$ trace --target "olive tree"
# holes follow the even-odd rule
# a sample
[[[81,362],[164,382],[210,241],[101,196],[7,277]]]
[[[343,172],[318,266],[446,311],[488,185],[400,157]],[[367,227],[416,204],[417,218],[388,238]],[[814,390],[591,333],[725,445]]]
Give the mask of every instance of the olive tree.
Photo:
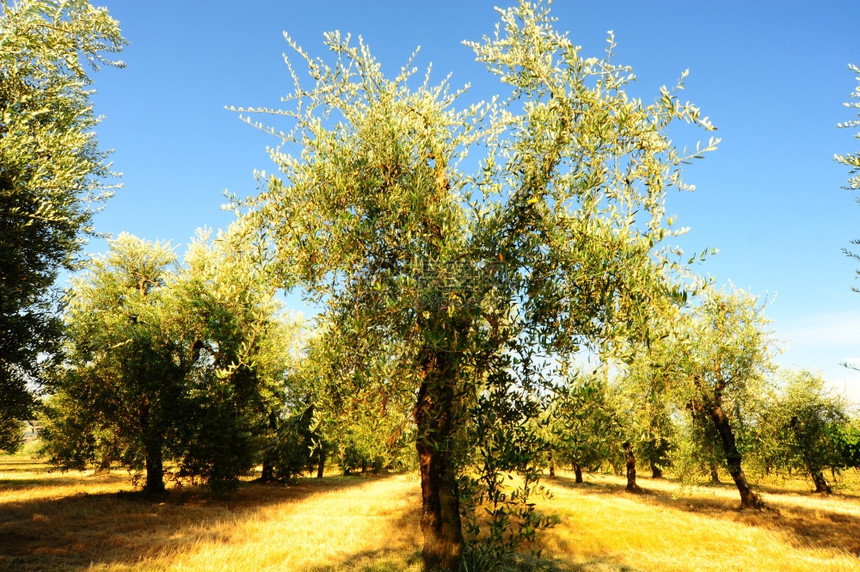
[[[659,362],[661,358],[657,351],[652,355],[648,348],[642,348],[639,354],[622,369],[622,380],[618,387],[624,424],[630,435],[632,450],[641,461],[647,462],[653,478],[662,478],[664,470],[671,466],[671,455],[676,446],[675,442],[677,430],[675,421],[677,406],[669,396],[671,379]]]
[[[585,58],[567,36],[556,31],[546,8],[525,2],[500,12],[501,21],[494,35],[468,44],[505,91],[493,102],[462,105],[464,92],[417,78],[411,60],[394,76],[386,76],[366,45],[334,32],[325,36],[331,59],[313,58],[291,42],[307,73],[288,61],[295,86],[284,110],[239,109],[282,140],[271,156],[282,173],[266,177],[261,195],[245,203],[244,215],[268,237],[284,285],[298,284],[325,308],[325,319],[337,328],[342,383],[362,385],[380,378],[366,373],[381,367],[397,372],[385,382],[412,394],[422,492],[423,554],[428,567],[455,567],[464,547],[459,481],[476,447],[476,427],[487,427],[487,407],[494,407],[492,427],[523,427],[524,418],[538,413],[531,397],[553,367],[583,348],[616,349],[644,331],[651,302],[681,294],[671,278],[675,255],[663,242],[673,235],[663,210],[668,188],[687,188],[680,178],[681,163],[714,147],[715,141],[688,154],[676,150],[665,131],[676,119],[712,129],[695,106],[678,101],[675,90],[663,88],[653,103],[646,104],[624,91],[633,79],[631,70],[607,58]],[[528,463],[512,458],[510,464],[482,463],[502,472]],[[481,155],[461,161],[470,152]]]
[[[583,483],[583,470],[590,471],[608,461],[621,450],[621,445],[624,440],[618,412],[606,380],[598,374],[582,374],[582,379],[575,379],[558,388],[549,409],[549,443],[553,462],[571,466],[574,472],[576,483]]]
[[[45,449],[59,465],[79,467],[93,462],[107,468],[114,462],[145,471],[145,492],[158,495],[165,490],[165,461],[176,462],[180,476],[199,477],[216,487],[229,486],[259,461],[265,444],[269,411],[283,404],[289,368],[294,366],[295,324],[279,315],[270,278],[257,270],[236,231],[211,240],[204,234],[192,243],[181,266],[169,244],[153,243],[125,234],[110,242],[110,252],[92,259],[84,273],[73,280],[64,314],[67,330],[63,364],[51,387],[54,392],[46,407]]]
[[[121,62],[109,58],[126,44],[116,23],[103,8],[94,8],[86,0],[3,0],[0,4],[0,333],[0,425],[8,426],[12,419],[30,419],[33,402],[27,388],[40,380],[48,363],[44,355],[53,351],[60,336],[60,324],[54,312],[55,293],[50,290],[60,269],[72,269],[86,236],[93,234],[92,214],[112,192],[105,181],[110,175],[106,152],[100,150],[93,131],[101,119],[92,110],[89,73],[102,65],[121,66]]]
[[[199,476],[215,487],[234,487],[238,476],[246,473],[260,461],[268,438],[269,415],[283,407],[290,377],[295,374],[301,350],[303,323],[298,317],[283,314],[272,279],[256,262],[253,237],[235,223],[231,228],[213,238],[209,232],[200,232],[189,246],[182,266],[168,284],[170,300],[167,328],[175,339],[182,340],[183,349],[190,357],[181,404],[185,417],[177,425],[181,439],[176,453],[180,463],[180,475]]]
[[[840,465],[844,468],[852,468],[856,469],[860,468],[860,420],[855,411],[854,415],[848,424],[840,429],[839,435],[837,440],[842,460]]]
[[[108,467],[113,460],[134,468],[144,467],[146,473],[145,492],[156,494],[164,492],[164,458],[177,418],[190,356],[183,352],[181,341],[171,336],[165,325],[168,320],[166,286],[170,273],[175,272],[176,256],[168,244],[149,243],[127,234],[122,234],[112,241],[109,253],[92,259],[84,274],[73,279],[64,316],[68,340],[64,353],[65,364],[56,381],[55,394],[48,407],[45,431],[46,451],[63,466],[77,466],[96,461]]]
[[[306,340],[305,351],[290,381],[281,413],[272,419],[272,424],[277,430],[277,437],[272,443],[270,459],[273,478],[290,479],[301,472],[315,468],[319,477],[323,476],[326,460],[333,457],[338,459],[341,471],[346,475],[357,469],[364,471],[371,469],[414,467],[414,448],[409,438],[413,433],[411,414],[412,395],[394,390],[391,380],[397,373],[392,367],[377,367],[363,370],[360,374],[364,381],[353,383],[342,377],[351,373],[339,364],[342,353],[338,348],[338,336],[332,327],[320,324]]]
[[[762,504],[758,496],[752,491],[742,467],[743,454],[737,439],[746,418],[745,411],[754,400],[772,368],[771,355],[773,348],[763,304],[754,296],[742,290],[720,291],[708,288],[698,305],[694,306],[683,322],[683,333],[677,338],[669,338],[664,350],[677,357],[666,360],[673,367],[679,367],[676,390],[680,392],[694,423],[707,424],[714,430],[715,435],[704,428],[700,432],[700,438],[716,437],[718,447],[708,446],[704,448],[722,450],[725,466],[739,491],[742,508],[760,508]]]
[[[784,371],[781,390],[762,412],[759,424],[763,447],[768,449],[767,457],[773,461],[774,468],[800,469],[810,477],[817,493],[830,494],[831,488],[824,475],[824,469],[829,468],[834,471],[846,465],[841,445],[843,437],[851,422],[847,404],[842,396],[827,391],[822,375],[803,370],[801,371]]]

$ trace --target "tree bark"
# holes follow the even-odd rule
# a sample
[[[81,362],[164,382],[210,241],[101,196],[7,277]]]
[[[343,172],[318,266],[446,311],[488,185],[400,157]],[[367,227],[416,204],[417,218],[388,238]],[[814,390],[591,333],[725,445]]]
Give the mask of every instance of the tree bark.
[[[317,478],[323,478],[324,474],[324,470],[326,458],[326,453],[322,443],[320,443],[318,455]]]
[[[663,472],[661,468],[652,462],[650,463],[650,467],[652,474],[652,478],[655,479],[662,479],[663,477]]]
[[[624,442],[622,446],[625,453],[626,469],[627,483],[626,488],[627,492],[636,493],[641,492],[641,489],[636,482],[636,461],[632,446],[630,442]]]
[[[262,467],[260,479],[259,479],[261,483],[270,483],[274,481],[274,468],[272,462],[265,456],[262,463]]]
[[[819,468],[810,468],[810,472],[813,482],[815,486],[815,492],[830,495],[832,491],[825,478],[822,472]]]
[[[548,455],[549,471],[549,477],[551,478],[556,478],[554,460],[551,451]]]
[[[420,387],[414,413],[417,430],[416,448],[418,453],[422,492],[422,515],[420,524],[424,539],[422,555],[427,570],[446,569],[457,570],[463,548],[463,539],[457,483],[450,451],[452,436],[454,393],[452,385],[437,375],[438,369],[432,365],[424,369],[425,376]]]
[[[144,488],[144,492],[149,495],[159,495],[165,493],[165,486],[163,478],[164,473],[162,451],[160,446],[147,447],[145,463],[146,473],[146,483]]]
[[[150,410],[150,401],[147,395],[144,395],[141,403],[140,414],[140,424],[144,448],[146,479],[143,492],[148,495],[159,495],[165,493],[163,459],[163,453],[162,449],[163,441],[158,429],[151,427]]]
[[[578,483],[583,483],[582,471],[581,467],[578,463],[574,463],[573,466],[574,471],[575,475],[575,482]]]
[[[710,475],[712,484],[721,484],[717,464],[712,462],[708,464],[709,466]]]
[[[741,499],[741,508],[761,509],[763,505],[762,501],[751,489],[742,470],[742,456],[738,450],[733,432],[728,417],[719,404],[714,404],[708,412],[720,437],[726,457],[727,468],[739,492]]]

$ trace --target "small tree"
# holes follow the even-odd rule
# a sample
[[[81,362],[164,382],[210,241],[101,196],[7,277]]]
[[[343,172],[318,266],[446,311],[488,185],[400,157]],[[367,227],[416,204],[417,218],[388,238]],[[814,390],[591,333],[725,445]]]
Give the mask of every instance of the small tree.
[[[640,348],[640,352],[624,370],[623,377],[618,389],[621,415],[631,439],[632,450],[638,459],[647,463],[653,478],[662,478],[664,470],[671,465],[671,455],[675,447],[676,428],[673,419],[675,405],[669,395],[671,381],[662,367],[655,359],[660,359],[656,354],[652,356],[647,347]]]
[[[14,417],[8,416],[0,417],[0,450],[9,453],[13,453],[17,451],[22,444],[22,438],[25,428],[25,423]]]
[[[86,236],[92,234],[92,216],[99,204],[112,194],[104,181],[110,175],[105,152],[99,150],[93,131],[101,119],[92,110],[89,72],[102,65],[121,66],[121,62],[108,59],[125,45],[117,22],[109,17],[106,9],[94,8],[85,0],[24,0],[16,2],[0,1],[0,333],[0,425],[12,427],[12,419],[31,419],[33,402],[27,387],[41,380],[53,364],[44,357],[54,351],[60,338],[60,324],[54,312],[56,293],[50,290],[60,268],[72,269]]]
[[[742,450],[737,441],[738,429],[743,425],[743,408],[760,387],[771,367],[771,341],[765,327],[768,322],[757,299],[744,291],[720,292],[708,289],[700,304],[691,311],[686,332],[678,342],[678,348],[666,348],[678,353],[682,377],[681,382],[693,421],[709,422],[717,434],[728,471],[740,492],[742,508],[759,508],[762,503],[750,487],[742,467]]]
[[[171,431],[180,415],[180,402],[190,358],[166,331],[166,284],[176,264],[175,256],[168,244],[146,242],[123,233],[111,243],[110,253],[92,260],[84,277],[73,279],[65,314],[69,341],[65,354],[67,365],[59,380],[58,395],[50,402],[45,433],[47,448],[57,462],[69,466],[105,459],[120,461],[135,468],[146,467],[145,491],[154,494],[164,492],[164,459]]]
[[[817,493],[829,494],[831,490],[822,470],[829,468],[835,471],[843,465],[844,459],[840,446],[844,432],[849,426],[849,418],[844,400],[838,395],[828,394],[821,376],[805,370],[786,372],[784,386],[776,401],[766,410],[762,425],[770,431],[765,445],[780,452],[773,456],[781,461],[782,467],[797,468],[807,473],[812,480]]]
[[[860,468],[860,419],[855,415],[847,426],[842,426],[838,438],[838,447],[842,457],[841,466],[844,468]]]
[[[559,388],[550,409],[549,425],[551,438],[550,445],[554,462],[570,465],[575,475],[575,482],[583,483],[582,470],[593,470],[621,451],[621,445],[624,439],[618,417],[606,381],[597,374],[590,374],[579,380],[575,380]]]
[[[294,326],[279,318],[268,279],[257,272],[242,244],[229,233],[210,243],[203,234],[190,246],[184,267],[179,268],[171,247],[123,234],[110,243],[110,252],[91,261],[86,274],[75,279],[69,292],[65,316],[68,332],[64,368],[59,371],[48,406],[45,430],[46,450],[60,465],[81,467],[92,462],[107,468],[113,461],[146,472],[145,492],[158,495],[164,491],[164,461],[175,460],[182,476],[199,477],[217,487],[229,486],[261,459],[269,411],[278,403],[283,404]]]
[[[395,362],[382,361],[360,367],[344,366],[344,349],[339,347],[342,342],[335,326],[331,324],[322,324],[310,340],[309,349],[296,383],[292,387],[290,400],[298,403],[300,408],[309,406],[313,408],[312,429],[317,435],[314,440],[313,455],[337,453],[342,473],[371,470],[414,468],[416,463],[413,444],[414,424],[412,417],[413,396],[395,381],[399,374]],[[360,365],[347,358],[355,366]]]
[[[183,265],[169,285],[171,301],[169,329],[176,339],[183,340],[184,351],[191,356],[182,406],[188,415],[180,425],[182,436],[177,456],[181,459],[179,475],[200,476],[211,485],[230,488],[236,484],[236,479],[259,462],[265,445],[269,412],[284,405],[289,375],[296,369],[303,326],[300,320],[282,315],[271,277],[257,264],[252,237],[239,224],[211,239],[208,232],[200,232],[189,247]]]

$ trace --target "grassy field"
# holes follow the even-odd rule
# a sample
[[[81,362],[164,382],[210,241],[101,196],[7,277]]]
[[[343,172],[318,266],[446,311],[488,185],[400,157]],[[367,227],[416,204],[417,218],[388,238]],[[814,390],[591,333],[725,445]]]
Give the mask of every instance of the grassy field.
[[[245,570],[254,571],[420,570],[419,489],[418,475],[308,479],[290,487],[247,484],[228,498],[215,498],[195,487],[173,488],[163,502],[146,501],[136,494],[125,471],[106,475],[52,472],[40,461],[22,456],[0,456],[0,570],[183,571]],[[624,492],[622,480],[614,476],[588,475],[585,484],[576,484],[565,474],[548,482],[555,498],[540,502],[541,511],[559,514],[562,523],[541,536],[545,565],[551,570],[612,571],[728,571],[835,571],[860,570],[860,492],[856,486],[829,497],[810,495],[804,482],[782,483],[760,487],[770,508],[762,512],[739,511],[736,491],[727,485],[680,490],[672,481],[640,479],[647,494],[633,495]]]

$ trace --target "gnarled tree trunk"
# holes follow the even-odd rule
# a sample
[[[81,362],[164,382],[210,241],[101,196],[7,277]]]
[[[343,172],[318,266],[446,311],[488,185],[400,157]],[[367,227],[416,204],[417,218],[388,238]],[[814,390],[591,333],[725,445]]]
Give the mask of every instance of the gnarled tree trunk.
[[[636,482],[636,461],[631,442],[625,441],[622,446],[625,453],[626,470],[627,482],[626,489],[628,492],[637,493],[643,491]]]
[[[737,447],[734,435],[728,417],[719,404],[715,404],[710,407],[708,412],[720,437],[726,457],[727,468],[740,494],[742,508],[760,509],[763,505],[762,501],[752,490],[747,481],[741,465],[742,457]]]
[[[423,556],[427,570],[445,569],[456,570],[463,550],[463,540],[458,491],[455,471],[451,457],[454,394],[453,385],[439,375],[436,367],[430,366],[424,370],[424,379],[420,387],[414,413],[417,430],[416,448],[418,453],[422,492],[422,515],[420,524],[424,539]]]
[[[278,419],[276,413],[273,411],[269,413],[267,425],[271,435],[269,442],[263,455],[260,482],[265,483],[272,483],[275,479],[274,470],[274,466],[276,455],[274,451],[274,446],[273,442],[277,439],[278,427]]]
[[[709,465],[709,470],[712,484],[721,484],[720,478],[719,476],[718,467],[716,463],[710,462]]]
[[[583,483],[582,469],[580,465],[578,463],[574,463],[573,466],[574,471],[575,475],[575,482],[578,483]]]
[[[163,478],[164,473],[162,451],[159,445],[154,447],[147,447],[145,463],[146,475],[146,480],[144,492],[151,495],[159,495],[165,492],[165,486]]]
[[[816,467],[811,467],[810,472],[813,482],[815,486],[815,492],[823,494],[831,494],[832,491],[825,478],[822,471]]]

